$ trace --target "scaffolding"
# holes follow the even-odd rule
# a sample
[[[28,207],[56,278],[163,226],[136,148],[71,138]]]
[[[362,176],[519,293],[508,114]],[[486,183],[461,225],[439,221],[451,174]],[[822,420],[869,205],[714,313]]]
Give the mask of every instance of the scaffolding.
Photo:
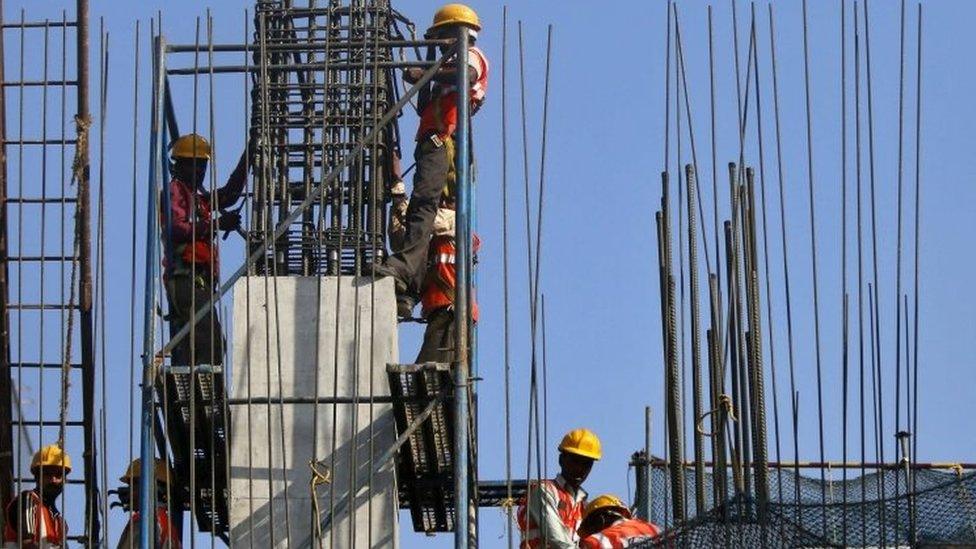
[[[0,75],[3,91],[0,97],[0,290],[0,485],[4,510],[10,497],[35,485],[29,470],[30,453],[42,446],[57,443],[82,463],[71,472],[62,500],[84,501],[84,515],[71,514],[76,523],[70,540],[87,545],[100,541],[102,511],[96,471],[98,457],[95,429],[95,377],[94,294],[91,227],[92,213],[88,142],[92,125],[89,109],[89,44],[88,1],[77,0],[73,19],[64,11],[59,19],[29,20],[23,9],[17,18],[0,12]],[[26,51],[42,52],[43,63],[25,66]],[[18,59],[15,67],[3,62]]]
[[[250,394],[227,401],[233,385],[223,366],[183,366],[170,363],[169,353],[182,338],[193,337],[194,325],[234,286],[241,292],[255,281],[293,280],[297,291],[315,277],[369,277],[371,265],[386,256],[387,210],[392,184],[401,178],[401,144],[397,119],[415,96],[422,102],[435,72],[462,49],[454,40],[415,39],[413,25],[383,0],[330,1],[324,5],[262,0],[256,3],[250,38],[239,44],[213,43],[211,20],[206,20],[207,38],[192,44],[168,44],[161,32],[155,39],[151,182],[165,202],[160,206],[151,192],[149,211],[167,207],[169,177],[164,159],[167,146],[189,125],[195,133],[203,126],[193,113],[192,124],[180,123],[177,95],[179,78],[192,78],[193,105],[197,105],[198,81],[206,79],[211,100],[211,127],[216,79],[238,74],[251,86],[245,100],[251,183],[243,205],[246,258],[238,269],[226,277],[207,304],[198,302],[192,322],[159,345],[153,340],[157,295],[147,299],[145,384],[156,393],[144,393],[143,457],[156,453],[144,434],[153,432],[162,455],[171,455],[177,487],[174,509],[191,508],[198,529],[228,540],[229,522],[228,448],[235,446],[230,415],[258,410],[257,401],[280,414],[311,404],[333,410],[333,419],[365,403],[381,415],[384,406],[392,405],[400,436],[392,448],[373,447],[373,434],[353,446],[369,443],[368,463],[400,462],[396,484],[400,501],[412,508],[415,529],[429,533],[454,531],[464,547],[474,536],[477,496],[472,428],[450,429],[454,417],[473,418],[466,369],[443,364],[460,396],[437,395],[438,414],[410,414],[416,403],[431,396],[398,391],[397,378],[390,376],[393,397],[376,392],[309,396],[267,394],[254,401]],[[354,459],[349,474],[333,460],[328,469],[332,479],[351,478],[348,492],[330,496],[328,507],[317,514],[316,535],[334,538],[342,516],[358,491]],[[440,453],[459,456],[460,468],[449,458],[433,480],[403,467],[403,460],[426,451],[414,433],[425,421],[424,432],[438,431]],[[159,288],[157,260],[162,252],[155,235],[168,229],[150,218],[147,287]],[[252,358],[233,365],[236,384],[255,375],[263,363]],[[411,89],[399,90],[398,68],[424,68],[424,75]],[[362,294],[368,308],[384,307],[375,282]],[[241,298],[235,294],[235,327],[251,326],[251,312],[245,319]],[[369,325],[362,334],[357,328],[353,348],[380,335]],[[339,384],[340,355],[337,349],[332,366],[321,362],[321,371],[337,370],[333,383]],[[278,313],[267,317],[276,339],[281,337]],[[459,174],[470,170],[466,154],[459,154]],[[268,442],[268,452],[288,452],[284,439],[280,447]],[[334,304],[337,321],[344,304],[338,293]],[[461,212],[465,209],[465,183],[459,183]],[[440,519],[422,520],[436,504]],[[453,513],[457,497],[469,512]],[[406,60],[402,50],[413,50],[418,60]],[[277,538],[291,541],[291,526]],[[354,527],[348,532],[350,543],[357,538]],[[284,437],[285,423],[274,430]],[[458,64],[466,69],[465,55]]]

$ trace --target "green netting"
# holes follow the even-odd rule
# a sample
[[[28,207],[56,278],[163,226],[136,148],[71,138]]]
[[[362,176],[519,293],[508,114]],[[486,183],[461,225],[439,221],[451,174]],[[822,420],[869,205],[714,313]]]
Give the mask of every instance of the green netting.
[[[918,546],[925,547],[976,547],[976,473],[960,474],[931,470],[914,471],[914,491],[908,488],[904,470],[888,470],[847,479],[835,479],[840,472],[835,470],[825,481],[797,475],[791,470],[770,470],[770,501],[763,518],[754,499],[728,495],[719,507],[709,506],[700,513],[695,507],[693,471],[687,470],[685,476],[689,521],[675,526],[670,499],[670,482],[666,471],[657,467],[652,474],[652,521],[666,528],[666,534],[643,547],[839,547],[847,546],[878,547]],[[711,475],[706,475],[706,502],[713,501],[714,484]]]

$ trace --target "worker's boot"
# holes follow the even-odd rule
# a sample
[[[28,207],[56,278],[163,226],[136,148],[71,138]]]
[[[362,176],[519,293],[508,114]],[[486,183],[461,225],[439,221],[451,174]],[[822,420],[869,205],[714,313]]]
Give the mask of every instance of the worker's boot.
[[[375,280],[387,277],[393,277],[395,284],[395,291],[398,296],[407,293],[407,285],[398,272],[393,268],[385,264],[376,263],[369,266],[367,272],[371,273]]]
[[[404,319],[408,319],[412,318],[412,312],[417,302],[415,297],[406,293],[398,293],[396,298],[397,302],[397,310],[398,318]]]

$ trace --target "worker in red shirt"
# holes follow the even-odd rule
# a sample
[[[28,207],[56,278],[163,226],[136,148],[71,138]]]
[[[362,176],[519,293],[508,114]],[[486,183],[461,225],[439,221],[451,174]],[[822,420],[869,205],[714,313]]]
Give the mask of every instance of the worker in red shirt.
[[[617,496],[606,494],[596,498],[586,506],[581,525],[578,532],[581,539],[579,547],[583,549],[623,549],[651,539],[658,535],[660,531],[658,527],[645,521],[633,518],[629,509]]]
[[[587,495],[581,486],[589,475],[594,463],[602,457],[601,443],[595,434],[587,429],[577,429],[565,434],[558,448],[560,473],[555,479],[530,483],[525,497],[520,502],[517,518],[522,540],[519,549],[547,548],[552,549],[569,549],[578,547],[579,537],[577,532],[581,523]]]
[[[434,220],[432,237],[429,246],[429,260],[421,296],[422,314],[427,322],[424,338],[416,363],[431,362],[440,362],[451,363],[457,360],[455,353],[456,338],[454,304],[457,280],[455,262],[456,253],[455,242],[455,204],[453,196],[444,196]],[[472,320],[478,322],[478,307],[472,295],[470,308]],[[478,237],[473,235],[473,249],[476,254],[480,244]]]
[[[63,492],[66,476],[71,470],[71,459],[57,443],[42,448],[33,456],[30,469],[37,483],[33,489],[24,491],[7,506],[6,513],[6,523],[4,529],[4,546],[28,549],[37,549],[49,547],[65,547],[67,537],[67,525],[56,505],[57,499]]]
[[[173,474],[166,461],[157,457],[154,461],[154,475],[156,483],[156,494],[155,501],[156,505],[154,530],[155,534],[155,548],[160,549],[181,549],[181,534],[173,525],[169,515],[168,506],[169,487]],[[129,549],[138,546],[139,533],[141,516],[138,510],[140,495],[139,489],[142,470],[141,459],[137,458],[131,462],[124,474],[120,477],[120,481],[130,486],[129,509],[135,509],[125,527],[117,545],[117,549]]]
[[[373,272],[376,277],[393,277],[395,281],[399,317],[409,317],[424,283],[430,241],[439,199],[445,187],[450,187],[448,194],[455,195],[454,136],[458,121],[456,80],[457,76],[456,64],[448,61],[434,74],[432,88],[421,92],[419,102],[421,117],[416,139],[415,157],[416,168],[409,206],[406,212],[405,231],[402,243],[383,264],[374,264]],[[432,25],[425,35],[430,39],[451,39],[456,37],[460,26],[469,29],[471,37],[469,51],[471,115],[478,111],[485,99],[488,81],[488,60],[482,51],[473,45],[481,25],[476,12],[463,4],[449,4],[436,11]],[[404,80],[411,84],[421,80],[425,70],[414,66],[404,72]]]
[[[239,200],[246,185],[249,151],[254,150],[250,143],[224,186],[212,192],[203,184],[212,155],[211,147],[207,140],[197,134],[187,134],[174,141],[171,148],[172,163],[170,168],[173,178],[169,185],[168,204],[164,204],[161,228],[164,242],[163,275],[168,300],[171,337],[179,332],[212,297],[214,288],[219,279],[219,261],[215,239],[217,230],[230,231],[240,230],[240,213],[227,210]],[[211,309],[172,350],[172,365],[222,364],[223,356],[222,330],[215,308]],[[214,219],[214,206],[221,213]]]

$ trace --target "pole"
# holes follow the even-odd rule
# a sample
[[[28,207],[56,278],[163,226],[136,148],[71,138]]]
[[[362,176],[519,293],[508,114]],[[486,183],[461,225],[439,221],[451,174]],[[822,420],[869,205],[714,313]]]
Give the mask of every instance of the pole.
[[[154,503],[155,489],[154,468],[150,464],[154,463],[153,430],[154,402],[153,390],[155,367],[154,360],[155,308],[158,300],[156,294],[158,270],[158,216],[152,214],[157,211],[157,191],[161,186],[161,172],[163,159],[162,142],[162,123],[164,78],[164,39],[160,36],[154,39],[154,59],[153,110],[151,120],[149,184],[147,215],[146,273],[145,286],[142,400],[140,460],[143,465],[140,477],[140,494],[139,509],[142,517],[154,517]],[[153,548],[154,538],[153,533],[154,521],[144,519],[140,521],[139,538],[139,548]]]
[[[91,248],[91,225],[90,172],[88,142],[79,137],[75,157],[82,162],[75,170],[77,181],[77,214],[76,229],[78,233],[79,277],[78,281],[81,366],[85,447],[84,469],[86,500],[85,509],[86,525],[91,525],[91,531],[86,533],[92,541],[100,539],[98,518],[99,510],[97,479],[97,461],[94,426],[95,411],[95,372],[94,368],[93,295]],[[89,0],[76,0],[77,107],[76,124],[78,134],[88,134],[90,125],[89,100]]]
[[[652,456],[651,451],[651,435],[652,433],[651,410],[650,406],[645,406],[645,441],[644,456],[645,460],[644,467],[645,471],[644,482],[644,490],[645,494],[642,512],[645,520],[651,521],[652,503],[652,490],[653,486],[652,471],[650,464]]]
[[[459,25],[457,37],[456,69],[458,93],[455,166],[457,177],[456,267],[458,280],[455,302],[455,327],[457,338],[455,346],[456,362],[454,373],[455,389],[454,403],[455,431],[454,449],[455,463],[454,491],[455,495],[455,549],[469,548],[470,525],[468,513],[469,507],[469,396],[468,392],[469,374],[469,348],[468,344],[470,271],[471,251],[470,218],[471,196],[469,150],[469,93],[470,89],[468,61],[469,28]]]

